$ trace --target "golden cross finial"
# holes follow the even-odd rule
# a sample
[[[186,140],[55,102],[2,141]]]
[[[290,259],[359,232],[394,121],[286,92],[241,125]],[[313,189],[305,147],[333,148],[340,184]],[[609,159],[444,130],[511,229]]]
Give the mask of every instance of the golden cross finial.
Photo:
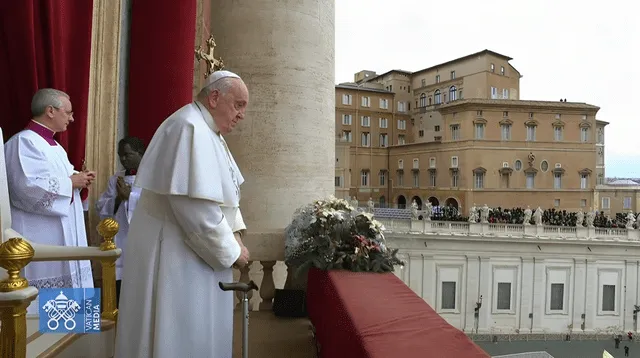
[[[198,61],[206,61],[208,67],[204,75],[205,79],[215,71],[220,70],[224,68],[224,66],[222,58],[218,59],[214,59],[214,51],[216,44],[213,36],[210,36],[206,43],[207,45],[207,52],[204,51],[200,45],[195,51],[195,56]]]

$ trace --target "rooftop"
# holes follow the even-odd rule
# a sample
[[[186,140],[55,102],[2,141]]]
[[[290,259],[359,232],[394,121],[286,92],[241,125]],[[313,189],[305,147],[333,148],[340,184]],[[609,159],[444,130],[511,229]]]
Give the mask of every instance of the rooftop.
[[[438,109],[451,109],[467,105],[477,105],[501,107],[507,106],[512,107],[519,107],[533,110],[538,109],[581,109],[593,111],[598,111],[600,107],[586,103],[576,102],[543,101],[533,100],[518,100],[496,99],[465,99],[453,101],[446,104],[439,105]]]

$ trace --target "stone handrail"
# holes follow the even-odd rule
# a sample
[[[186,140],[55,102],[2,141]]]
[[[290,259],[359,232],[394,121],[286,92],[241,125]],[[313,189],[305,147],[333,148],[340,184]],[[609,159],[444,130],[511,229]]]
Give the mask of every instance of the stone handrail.
[[[99,248],[93,247],[66,247],[31,243],[21,235],[12,229],[6,229],[3,235],[9,239],[0,245],[0,267],[4,268],[6,272],[0,283],[0,358],[25,358],[27,350],[27,329],[26,316],[27,308],[39,293],[35,287],[28,286],[28,282],[25,278],[20,276],[20,271],[32,261],[100,260],[102,267],[102,319],[116,321],[118,313],[116,306],[115,273],[115,262],[121,254],[121,249],[117,249],[113,240],[119,229],[117,222],[110,217],[101,221],[97,228],[104,241]]]
[[[532,225],[497,223],[479,223],[400,219],[375,218],[383,224],[387,232],[415,234],[423,234],[446,235],[445,234],[507,237],[548,238],[572,240],[602,240],[625,241],[640,241],[640,230],[620,228],[574,227],[566,226]]]

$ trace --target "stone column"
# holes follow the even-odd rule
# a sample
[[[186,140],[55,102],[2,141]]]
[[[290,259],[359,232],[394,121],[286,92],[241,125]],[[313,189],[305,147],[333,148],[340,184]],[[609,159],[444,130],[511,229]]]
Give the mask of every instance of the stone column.
[[[242,189],[241,209],[248,228],[247,243],[255,260],[274,260],[274,257],[261,257],[262,242],[277,237],[281,244],[283,230],[290,222],[293,213],[298,207],[334,193],[335,151],[334,30],[334,0],[299,0],[295,1],[269,0],[211,0],[211,32],[216,41],[215,56],[223,59],[226,69],[236,72],[243,78],[249,89],[250,101],[246,116],[233,133],[225,137],[245,179]],[[249,246],[258,236],[261,244]]]

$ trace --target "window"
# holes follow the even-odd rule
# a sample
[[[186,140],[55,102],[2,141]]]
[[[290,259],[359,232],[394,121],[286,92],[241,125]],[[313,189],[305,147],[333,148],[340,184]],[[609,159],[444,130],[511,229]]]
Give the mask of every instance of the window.
[[[379,176],[379,185],[381,186],[385,186],[386,184],[386,172],[384,171],[380,171]]]
[[[343,94],[342,99],[342,104],[345,105],[352,105],[352,95],[348,94]]]
[[[424,137],[424,130],[420,130],[418,131],[419,137]]]
[[[451,71],[450,74],[451,80],[455,79],[456,78],[456,74],[455,71]]]
[[[481,123],[476,123],[475,126],[475,139],[484,139],[485,127],[485,125]]]
[[[369,171],[364,170],[362,171],[361,172],[361,186],[365,186],[365,187],[369,185],[369,178],[370,174]]]
[[[581,199],[580,204],[581,207],[586,207],[587,205],[587,200],[585,199]]]
[[[419,103],[419,107],[426,107],[427,105],[427,98],[425,93],[422,93],[420,96]]]
[[[562,141],[563,137],[563,128],[558,126],[555,126],[554,129],[554,137],[555,141]]]
[[[509,99],[509,89],[502,89],[502,99]]]
[[[528,118],[531,119],[535,118],[534,117],[534,113],[533,112],[529,112]]]
[[[429,168],[436,168],[436,158],[432,157],[429,160]]]
[[[388,99],[380,99],[379,101],[379,105],[380,109],[388,109]]]
[[[597,180],[597,185],[603,185],[604,183],[604,176],[601,172],[599,175],[598,173]]]
[[[555,119],[560,120],[561,118],[561,114],[555,114]]]
[[[340,176],[336,176],[335,179],[335,187],[341,187],[343,186],[342,177]]]
[[[352,136],[351,131],[343,131],[342,134],[343,141],[348,142],[352,142]]]
[[[379,140],[380,146],[381,147],[387,147],[388,145],[388,135],[386,134],[380,134]]]
[[[554,199],[554,207],[559,208],[560,206],[560,199]]]
[[[436,105],[441,104],[441,94],[440,90],[436,90],[434,93],[434,101]]]
[[[458,174],[457,172],[453,172],[451,178],[451,187],[456,188],[458,187],[458,181],[459,179]]]
[[[554,173],[554,189],[561,189],[562,187],[562,174],[560,173]]]
[[[511,140],[511,125],[507,124],[502,124],[501,127],[501,139],[504,140]]]
[[[490,65],[490,70],[491,72],[495,72],[495,66],[492,62]]]
[[[382,128],[387,128],[388,126],[388,122],[386,118],[379,118],[379,127]]]
[[[440,75],[436,75],[435,79],[435,83],[440,83]]]
[[[503,111],[503,118],[508,118],[509,116],[509,112],[507,111]]]
[[[418,188],[419,186],[419,172],[413,172],[413,187]]]
[[[404,186],[404,176],[403,172],[398,172],[397,186],[401,187]]]
[[[614,285],[602,285],[602,311],[607,312],[615,312],[615,306],[616,286]]]
[[[475,173],[474,176],[474,186],[476,189],[480,189],[484,188],[484,173]]]
[[[397,123],[397,128],[400,130],[406,130],[406,120],[398,120]]]
[[[406,107],[406,103],[404,102],[398,102],[398,111],[401,112],[405,112],[407,110]]]
[[[564,310],[564,283],[552,283],[551,285],[550,310]]]
[[[520,171],[522,168],[522,161],[520,160],[516,160],[514,163],[514,168],[516,171]]]
[[[459,140],[460,138],[460,126],[458,125],[452,125],[451,128],[451,139],[454,140]]]
[[[534,188],[535,184],[535,175],[532,173],[527,173],[526,176],[526,187],[527,189],[531,189]]]
[[[547,161],[545,160],[541,162],[540,168],[543,172],[547,172],[549,167],[549,165]]]
[[[398,135],[398,144],[400,145],[404,145],[405,143],[405,135]]]
[[[491,99],[497,99],[498,95],[498,91],[496,87],[491,87]]]
[[[482,117],[483,115],[483,111],[481,110],[477,110],[476,112],[476,116],[478,117]]]
[[[426,79],[421,79],[421,85],[422,87],[426,86]]]
[[[535,141],[536,139],[536,126],[534,125],[527,125],[526,128],[526,140],[529,141]]]
[[[451,167],[453,168],[457,168],[458,166],[458,157],[456,156],[452,156],[451,159]]]
[[[413,167],[411,168],[415,169],[419,169],[419,159],[413,159]]]
[[[587,128],[581,128],[581,142],[588,142],[589,140],[589,129]]]
[[[344,125],[352,125],[352,115],[348,114],[343,114],[342,123]]]
[[[363,132],[361,135],[361,146],[365,147],[369,147],[371,145],[370,143],[371,139],[370,137],[370,133],[367,132]]]
[[[431,187],[436,187],[436,172],[434,171],[430,171],[429,176],[429,183]]]
[[[456,282],[442,282],[442,290],[441,305],[441,309],[449,309],[454,310],[456,305]]]
[[[449,93],[450,101],[455,101],[456,99],[457,94],[457,90],[455,86],[451,86],[449,90]]]
[[[398,169],[403,169],[403,160],[398,160]]]
[[[370,127],[370,117],[368,116],[361,116],[361,126],[364,127]]]
[[[602,209],[610,209],[610,198],[608,197],[603,197],[601,203]]]
[[[511,283],[507,282],[499,282],[497,291],[497,310],[511,310]]]
[[[363,96],[362,98],[361,96],[361,106],[364,107],[370,107],[370,97]]]
[[[504,66],[501,66],[500,71],[501,75],[505,75],[505,70]]]
[[[581,174],[580,177],[580,189],[587,189],[588,177],[588,175],[586,174]]]
[[[630,197],[624,197],[623,202],[623,209],[631,209],[632,203],[632,198]]]
[[[437,132],[441,131],[440,130],[440,126],[439,125],[435,125],[434,127],[434,131]]]

